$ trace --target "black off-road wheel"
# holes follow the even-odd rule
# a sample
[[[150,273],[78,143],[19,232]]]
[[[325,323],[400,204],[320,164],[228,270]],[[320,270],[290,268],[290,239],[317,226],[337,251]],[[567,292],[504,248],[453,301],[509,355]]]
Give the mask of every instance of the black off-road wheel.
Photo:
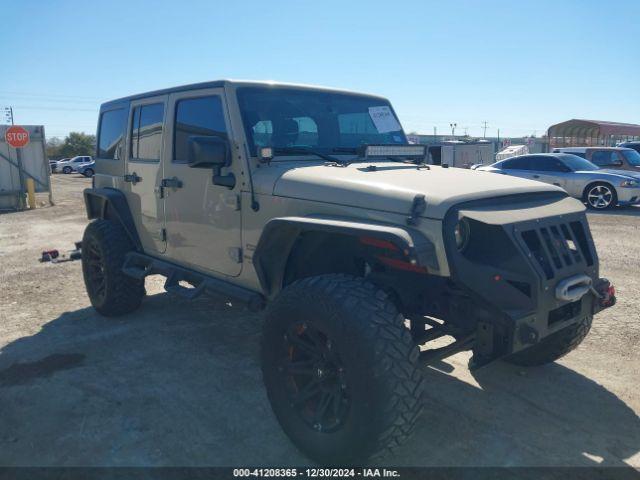
[[[126,254],[134,249],[133,245],[122,227],[118,224],[108,220],[99,219],[90,223],[85,230],[82,242],[82,267],[86,290],[92,305],[99,313],[105,316],[117,316],[132,312],[137,309],[146,293],[143,280],[136,280],[124,274],[122,268]]]
[[[372,457],[383,457],[409,437],[422,410],[423,375],[417,364],[419,352],[401,315],[385,293],[362,278],[339,274],[331,274],[302,279],[285,288],[268,308],[262,339],[262,370],[268,396],[275,414],[285,432],[299,449],[311,458],[323,464],[339,465],[363,463]]]
[[[572,351],[584,340],[590,330],[593,318],[591,315],[587,315],[580,321],[551,335],[544,339],[539,343],[531,347],[505,358],[508,363],[529,367],[544,365],[555,361]]]

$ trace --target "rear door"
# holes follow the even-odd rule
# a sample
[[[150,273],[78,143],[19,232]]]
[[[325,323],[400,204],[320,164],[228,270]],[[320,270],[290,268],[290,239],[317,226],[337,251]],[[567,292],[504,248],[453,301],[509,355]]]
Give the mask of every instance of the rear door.
[[[131,210],[142,245],[147,253],[163,253],[166,249],[166,236],[164,228],[164,201],[159,194],[159,187],[163,174],[163,166],[161,160],[163,153],[163,137],[167,95],[132,101],[129,116],[127,155],[124,179],[128,203]]]
[[[164,159],[164,175],[168,186],[163,189],[166,205],[167,255],[173,261],[210,274],[216,273],[234,277],[240,274],[242,258],[241,241],[240,181],[232,188],[212,183],[213,170],[209,168],[192,168],[187,164],[189,138],[196,136],[215,136],[229,139],[233,138],[223,87],[179,92],[170,95],[168,112],[166,152]],[[221,174],[226,175],[235,171],[236,178],[240,177],[239,157],[235,154],[231,167],[221,169]]]

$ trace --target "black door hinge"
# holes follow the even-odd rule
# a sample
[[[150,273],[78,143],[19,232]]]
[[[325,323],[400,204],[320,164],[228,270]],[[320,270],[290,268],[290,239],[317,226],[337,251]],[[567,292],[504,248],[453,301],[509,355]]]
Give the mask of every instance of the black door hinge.
[[[167,230],[165,228],[161,228],[160,233],[161,237],[161,241],[166,242],[167,238]]]
[[[172,188],[176,189],[178,188],[182,188],[183,185],[181,180],[174,176],[175,177],[170,178],[166,178],[161,180],[161,186],[167,188]]]
[[[156,190],[160,199],[165,198],[165,189],[170,188],[175,189],[182,188],[183,185],[181,180],[174,176],[175,177],[162,179],[159,185]]]

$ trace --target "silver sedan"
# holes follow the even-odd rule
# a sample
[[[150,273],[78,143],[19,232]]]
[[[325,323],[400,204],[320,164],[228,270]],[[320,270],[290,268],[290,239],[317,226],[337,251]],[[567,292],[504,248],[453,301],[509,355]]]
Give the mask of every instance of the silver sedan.
[[[572,196],[585,202],[589,208],[600,210],[613,207],[617,205],[622,206],[640,204],[640,174],[630,171],[601,169],[592,163],[576,155],[559,153],[548,154],[532,154],[513,157],[497,162],[491,165],[477,168],[478,171],[485,171],[531,179],[560,186]]]

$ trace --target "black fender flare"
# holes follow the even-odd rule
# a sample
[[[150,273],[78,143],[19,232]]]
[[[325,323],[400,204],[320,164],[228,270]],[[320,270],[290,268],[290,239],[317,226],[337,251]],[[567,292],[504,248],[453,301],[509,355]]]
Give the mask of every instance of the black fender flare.
[[[122,226],[134,245],[137,251],[142,251],[142,247],[128,203],[124,194],[119,190],[111,188],[88,188],[83,191],[87,217],[90,220],[99,218],[112,220],[118,223]]]
[[[332,233],[357,237],[366,237],[389,242],[402,251],[409,261],[415,261],[415,265],[425,267],[431,272],[437,272],[439,268],[435,245],[419,231],[396,225],[369,223],[350,219],[314,216],[315,217],[281,217],[270,220],[265,226],[252,258],[254,267],[264,293],[268,298],[274,297],[281,288],[287,264],[292,248],[300,235],[307,232],[319,232]]]

